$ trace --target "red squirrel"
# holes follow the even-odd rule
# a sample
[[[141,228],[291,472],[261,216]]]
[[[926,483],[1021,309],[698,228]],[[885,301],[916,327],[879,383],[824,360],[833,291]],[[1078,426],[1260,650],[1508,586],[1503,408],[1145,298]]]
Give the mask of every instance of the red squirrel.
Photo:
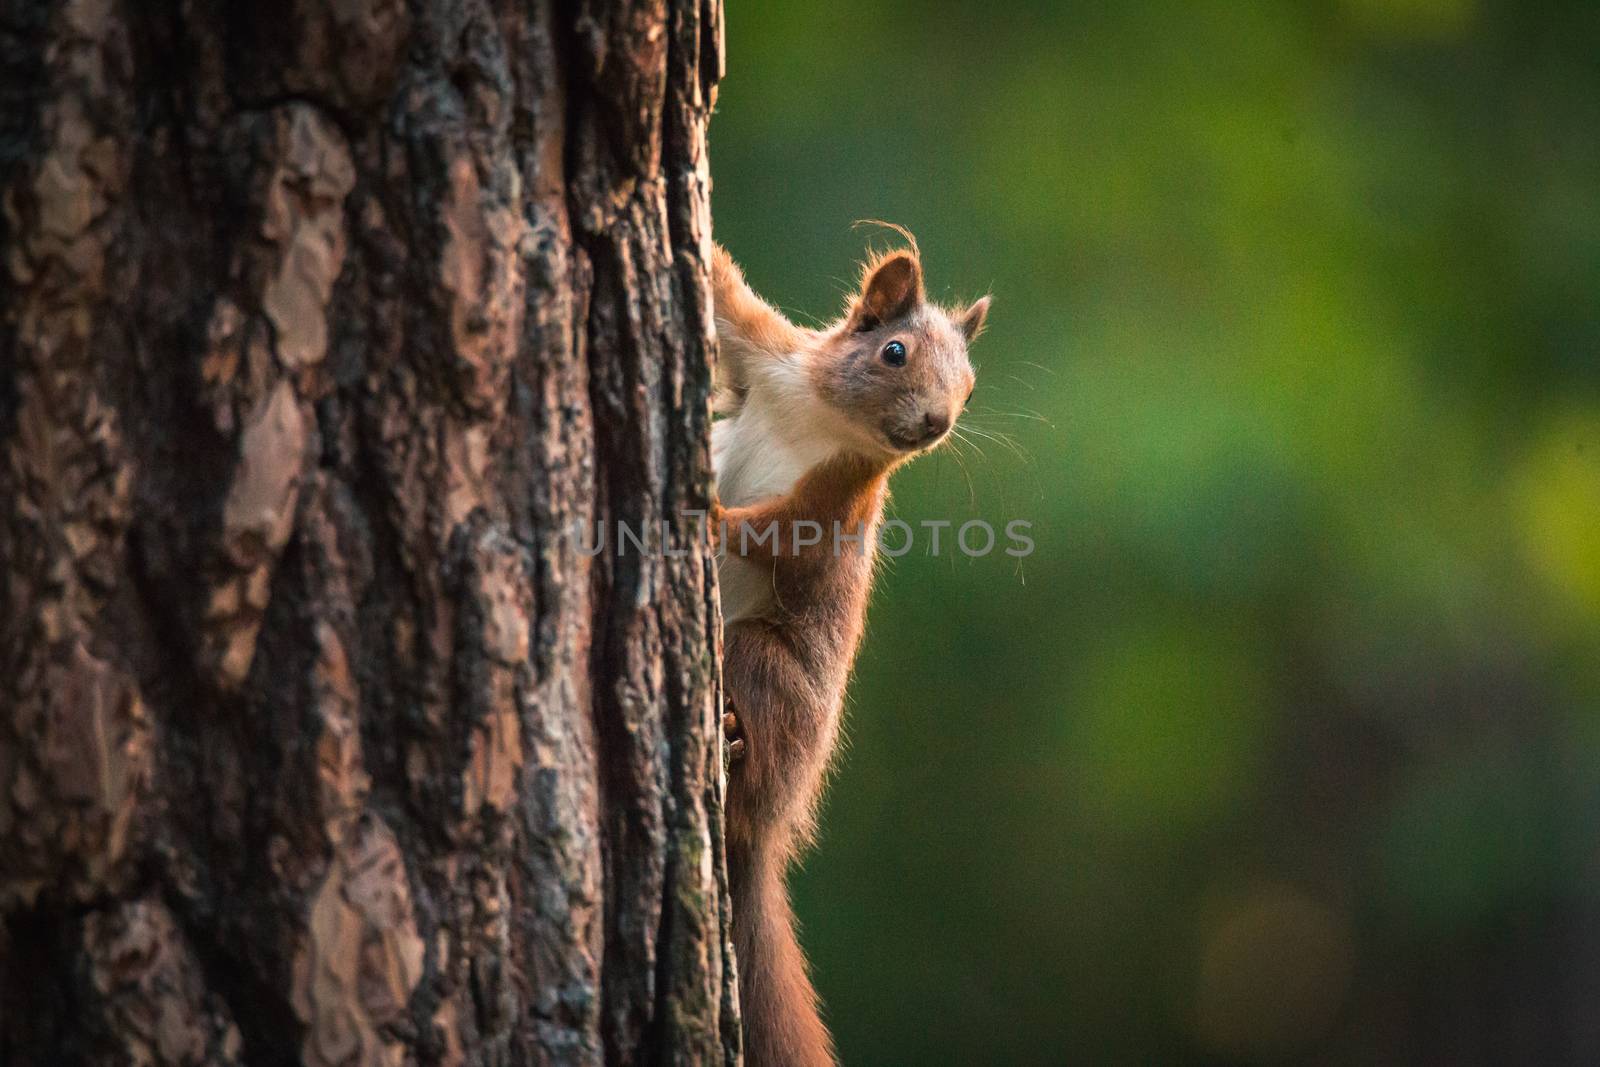
[[[862,633],[873,567],[872,537],[880,526],[890,472],[945,439],[971,395],[975,377],[966,351],[987,318],[988,296],[956,312],[927,302],[916,241],[870,259],[843,317],[820,330],[798,327],[753,293],[725,249],[714,249],[713,287],[718,347],[717,406],[724,416],[711,431],[718,500],[713,511],[724,622],[725,731],[730,739],[726,831],[746,1061],[752,1067],[825,1067],[837,1061],[795,933],[785,882],[787,869],[813,836],[816,804],[838,732],[846,683]]]

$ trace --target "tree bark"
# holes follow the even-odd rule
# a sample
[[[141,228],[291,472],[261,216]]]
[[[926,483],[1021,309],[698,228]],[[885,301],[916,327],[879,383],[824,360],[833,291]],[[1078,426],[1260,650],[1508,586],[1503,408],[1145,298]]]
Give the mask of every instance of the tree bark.
[[[716,581],[705,530],[683,513],[708,502],[709,220],[705,127],[721,62],[721,1],[243,0],[0,0],[0,323],[0,1064],[404,1064],[734,1063],[738,1039],[721,840]],[[642,553],[613,536],[619,520],[639,532],[667,527],[680,551]]]

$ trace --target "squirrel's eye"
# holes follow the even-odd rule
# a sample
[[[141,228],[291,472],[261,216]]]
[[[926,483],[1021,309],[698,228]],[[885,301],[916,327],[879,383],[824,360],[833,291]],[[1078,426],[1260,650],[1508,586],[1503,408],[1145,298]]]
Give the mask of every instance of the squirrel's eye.
[[[883,349],[881,355],[884,362],[891,366],[899,367],[905,365],[907,356],[906,347],[899,341],[890,341]]]

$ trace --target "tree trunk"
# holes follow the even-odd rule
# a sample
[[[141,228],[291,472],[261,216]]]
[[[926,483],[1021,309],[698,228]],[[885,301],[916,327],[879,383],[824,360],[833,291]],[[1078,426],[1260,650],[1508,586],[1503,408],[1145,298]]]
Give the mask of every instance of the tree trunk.
[[[709,217],[704,128],[721,59],[720,1],[244,0],[0,0],[0,301],[0,670],[0,1064],[263,1064],[734,1063],[738,1042],[721,848],[715,583],[705,530],[682,514],[708,501]],[[664,520],[681,552],[640,552],[615,530],[657,531]]]

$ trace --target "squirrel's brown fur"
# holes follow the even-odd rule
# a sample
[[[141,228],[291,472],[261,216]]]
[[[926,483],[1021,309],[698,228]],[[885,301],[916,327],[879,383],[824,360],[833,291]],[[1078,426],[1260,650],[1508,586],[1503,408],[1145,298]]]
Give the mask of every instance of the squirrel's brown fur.
[[[913,246],[873,257],[844,317],[824,330],[798,328],[753,293],[725,250],[715,249],[713,283],[720,349],[719,408],[732,414],[713,428],[719,500],[715,516],[723,554],[725,695],[737,716],[740,758],[730,767],[727,800],[727,839],[747,1062],[753,1067],[826,1067],[836,1061],[796,937],[784,881],[787,868],[812,836],[816,803],[836,739],[847,678],[862,633],[873,564],[870,538],[880,523],[891,470],[941,441],[970,395],[973,377],[965,348],[984,323],[987,297],[954,314],[925,302],[920,257]],[[902,366],[880,358],[890,341],[903,345]],[[801,520],[821,525],[820,543],[794,527]],[[865,529],[866,541],[849,541]]]

